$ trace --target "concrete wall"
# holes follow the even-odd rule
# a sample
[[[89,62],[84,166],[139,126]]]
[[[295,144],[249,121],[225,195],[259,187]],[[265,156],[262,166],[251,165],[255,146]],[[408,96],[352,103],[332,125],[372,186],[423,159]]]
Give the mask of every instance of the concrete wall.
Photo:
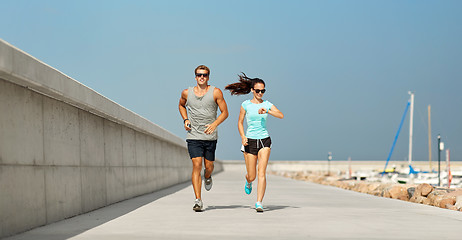
[[[190,180],[191,164],[184,139],[178,137],[119,105],[0,39],[0,238],[90,211],[119,201],[155,191],[169,186]],[[217,172],[223,169],[218,161],[215,168]]]

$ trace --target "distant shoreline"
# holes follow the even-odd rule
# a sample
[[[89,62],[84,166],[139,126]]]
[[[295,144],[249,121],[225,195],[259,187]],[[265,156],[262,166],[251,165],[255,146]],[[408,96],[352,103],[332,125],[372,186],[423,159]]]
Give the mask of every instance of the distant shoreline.
[[[348,171],[351,169],[352,172],[359,171],[383,171],[387,160],[350,160],[352,161],[344,160],[333,160],[329,162],[326,160],[301,160],[297,161],[293,160],[285,160],[281,161],[275,160],[270,160],[268,164],[268,170],[273,171],[341,171]],[[407,161],[394,161],[390,160],[387,165],[387,169],[396,168],[397,171],[401,171],[405,170],[409,167]],[[225,169],[233,167],[240,168],[245,168],[243,159],[241,160],[218,160],[224,164]],[[430,163],[427,161],[413,161],[412,165],[415,170],[430,171]],[[462,170],[462,161],[451,161],[451,170]],[[446,161],[440,161],[440,171],[446,171]],[[432,161],[431,166],[432,170],[438,170],[438,161]]]
[[[275,160],[271,159],[268,161],[275,161],[288,162],[292,161],[297,162],[327,162],[327,160]],[[353,159],[350,161],[355,162],[386,162],[386,160],[367,160]],[[345,159],[334,159],[330,161],[333,162],[346,162],[349,160]],[[406,163],[409,161],[405,160],[391,160],[388,162],[399,162]],[[426,160],[414,160],[411,162],[426,162],[428,163],[430,161]],[[243,159],[238,159],[236,160],[220,160],[223,161],[243,161]],[[462,160],[451,160],[451,164],[453,162],[462,162]],[[432,160],[432,163],[438,163],[438,160]],[[447,161],[442,159],[441,162],[442,163]]]

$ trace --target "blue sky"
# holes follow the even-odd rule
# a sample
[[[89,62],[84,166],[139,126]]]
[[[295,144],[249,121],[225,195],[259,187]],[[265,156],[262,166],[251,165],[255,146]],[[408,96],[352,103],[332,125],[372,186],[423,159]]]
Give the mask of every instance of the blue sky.
[[[432,122],[433,160],[437,160],[436,137],[440,133],[447,148],[451,149],[451,160],[462,160],[462,29],[461,1],[127,1],[47,1],[1,0],[2,12],[0,19],[0,37],[114,101],[181,137],[186,137],[177,105],[182,89],[195,85],[194,68],[203,63],[211,68],[210,84],[221,88],[237,80],[237,74],[244,71],[248,76],[262,78],[267,82],[265,98],[274,103],[285,115],[284,119],[269,118],[268,127],[273,140],[272,160],[325,160],[328,152],[332,152],[334,160],[386,160],[411,90],[415,92],[413,160],[428,160],[427,105],[432,106]],[[242,159],[237,123],[240,104],[251,95],[236,97],[224,92],[230,113],[229,117],[219,128],[218,159]],[[406,160],[408,155],[409,114],[392,156],[393,160]]]

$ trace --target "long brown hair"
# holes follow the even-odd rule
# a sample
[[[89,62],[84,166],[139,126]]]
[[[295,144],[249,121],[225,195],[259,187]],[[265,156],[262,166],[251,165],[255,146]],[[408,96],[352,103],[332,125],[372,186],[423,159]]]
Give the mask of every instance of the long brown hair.
[[[239,78],[239,82],[233,83],[226,86],[225,89],[230,91],[231,95],[242,95],[250,93],[251,89],[253,89],[255,84],[257,83],[261,83],[266,86],[265,82],[261,79],[257,78],[251,78],[247,77],[245,73],[242,72],[242,74],[238,74]]]

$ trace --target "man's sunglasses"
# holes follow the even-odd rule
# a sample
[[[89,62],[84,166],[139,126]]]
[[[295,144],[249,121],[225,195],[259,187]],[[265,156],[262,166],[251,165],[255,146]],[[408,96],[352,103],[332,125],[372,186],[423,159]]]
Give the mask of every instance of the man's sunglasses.
[[[208,77],[208,73],[206,74],[196,73],[196,77]]]
[[[257,94],[261,92],[261,93],[265,93],[266,91],[266,89],[260,89],[262,90],[258,89],[254,89],[254,90]]]

